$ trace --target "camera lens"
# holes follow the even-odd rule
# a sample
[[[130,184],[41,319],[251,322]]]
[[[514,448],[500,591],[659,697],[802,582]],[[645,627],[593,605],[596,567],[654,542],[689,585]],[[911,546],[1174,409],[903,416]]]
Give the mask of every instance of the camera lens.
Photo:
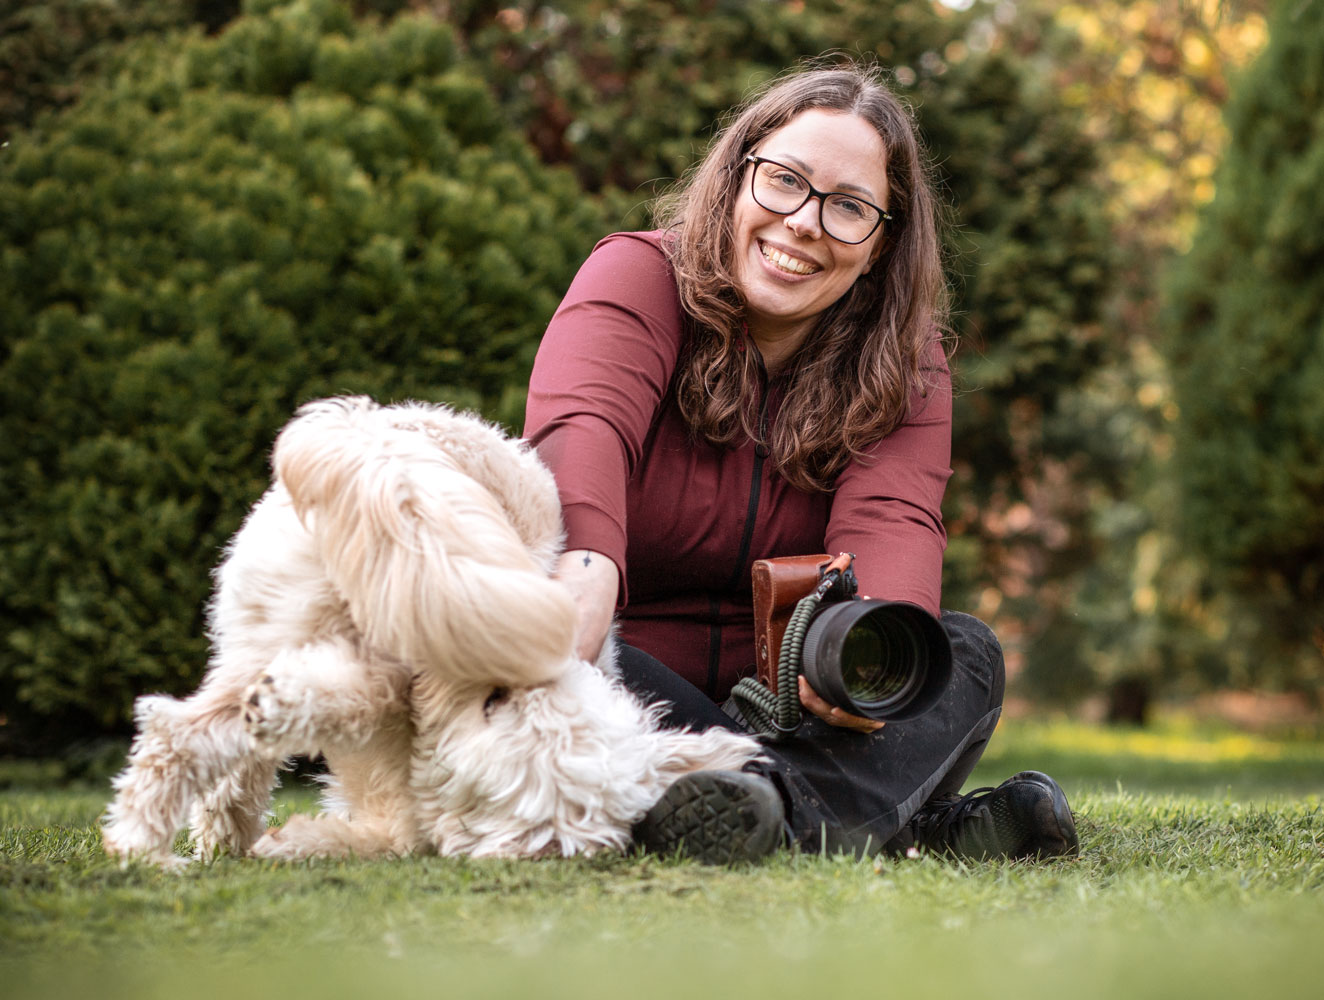
[[[841,673],[843,686],[848,696],[855,702],[877,702],[892,698],[905,689],[910,674],[905,665],[914,662],[916,658],[912,650],[902,648],[913,644],[909,635],[884,632],[876,622],[867,618],[847,631],[843,644],[841,658]]]
[[[950,643],[939,622],[922,609],[910,604],[875,601],[848,601],[824,605],[808,626],[802,656],[804,673],[811,686],[831,703],[855,715],[891,721],[914,717],[933,705],[946,687],[950,674]]]

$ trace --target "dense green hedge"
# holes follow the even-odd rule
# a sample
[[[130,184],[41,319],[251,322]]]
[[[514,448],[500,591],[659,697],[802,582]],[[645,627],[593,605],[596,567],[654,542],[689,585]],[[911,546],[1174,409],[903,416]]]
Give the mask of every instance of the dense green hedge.
[[[95,85],[97,77],[111,59],[115,43],[188,25],[198,12],[192,0],[15,0],[0,11],[0,140],[7,138],[13,130],[31,126],[42,113],[74,104],[86,80]]]
[[[547,168],[507,125],[481,82],[458,68],[452,32],[431,18],[404,18],[382,28],[358,22],[331,0],[299,0],[239,20],[220,36],[145,39],[124,56],[119,76],[37,132],[17,135],[0,165],[0,466],[6,471],[0,489],[0,703],[10,744],[125,724],[132,697],[146,689],[180,690],[196,683],[207,651],[200,620],[218,550],[266,481],[265,457],[275,431],[301,400],[336,392],[452,400],[518,423],[531,354],[559,295],[606,223],[567,172]]]

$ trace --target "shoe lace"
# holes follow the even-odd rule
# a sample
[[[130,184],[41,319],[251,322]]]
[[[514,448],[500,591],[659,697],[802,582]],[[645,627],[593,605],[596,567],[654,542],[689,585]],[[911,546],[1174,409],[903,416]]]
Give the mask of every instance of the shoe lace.
[[[916,841],[925,843],[943,842],[954,825],[965,818],[975,806],[978,798],[995,790],[992,786],[982,786],[959,796],[954,795],[927,802],[912,820]]]

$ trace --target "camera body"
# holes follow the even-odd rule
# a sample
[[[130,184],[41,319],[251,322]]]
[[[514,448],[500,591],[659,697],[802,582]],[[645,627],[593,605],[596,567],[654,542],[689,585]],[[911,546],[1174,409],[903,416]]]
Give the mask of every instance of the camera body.
[[[752,572],[757,677],[773,694],[777,693],[777,679],[780,651],[791,616],[800,600],[817,587],[833,559],[829,554],[781,557],[754,561]],[[826,597],[825,601],[852,599],[855,595],[854,574],[848,569]],[[833,594],[840,586],[841,594]]]
[[[802,615],[795,639],[800,644],[797,668],[822,698],[851,714],[884,721],[900,721],[920,715],[934,705],[947,687],[951,672],[951,643],[939,620],[913,603],[859,600],[857,581],[850,567],[854,557],[844,553],[836,557],[824,554],[756,560],[752,571],[758,679],[774,696],[778,694],[779,661],[783,645],[792,641],[787,633],[801,600],[818,590],[821,598],[806,626]],[[834,574],[832,583],[824,589],[828,573]]]

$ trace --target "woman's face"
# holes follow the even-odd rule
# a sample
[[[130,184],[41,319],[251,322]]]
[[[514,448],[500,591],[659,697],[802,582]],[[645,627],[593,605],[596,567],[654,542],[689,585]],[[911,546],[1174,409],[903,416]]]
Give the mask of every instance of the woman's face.
[[[750,332],[761,348],[783,343],[792,350],[818,317],[843,295],[860,275],[868,271],[882,246],[882,227],[862,244],[843,244],[821,231],[819,198],[812,197],[792,215],[778,215],[761,207],[752,197],[750,176],[755,167],[747,163],[740,193],[733,209],[735,264],[734,271],[737,287],[744,300]],[[888,204],[885,146],[875,129],[858,115],[810,108],[767,137],[752,152],[798,170],[818,191],[851,193],[885,209]]]

